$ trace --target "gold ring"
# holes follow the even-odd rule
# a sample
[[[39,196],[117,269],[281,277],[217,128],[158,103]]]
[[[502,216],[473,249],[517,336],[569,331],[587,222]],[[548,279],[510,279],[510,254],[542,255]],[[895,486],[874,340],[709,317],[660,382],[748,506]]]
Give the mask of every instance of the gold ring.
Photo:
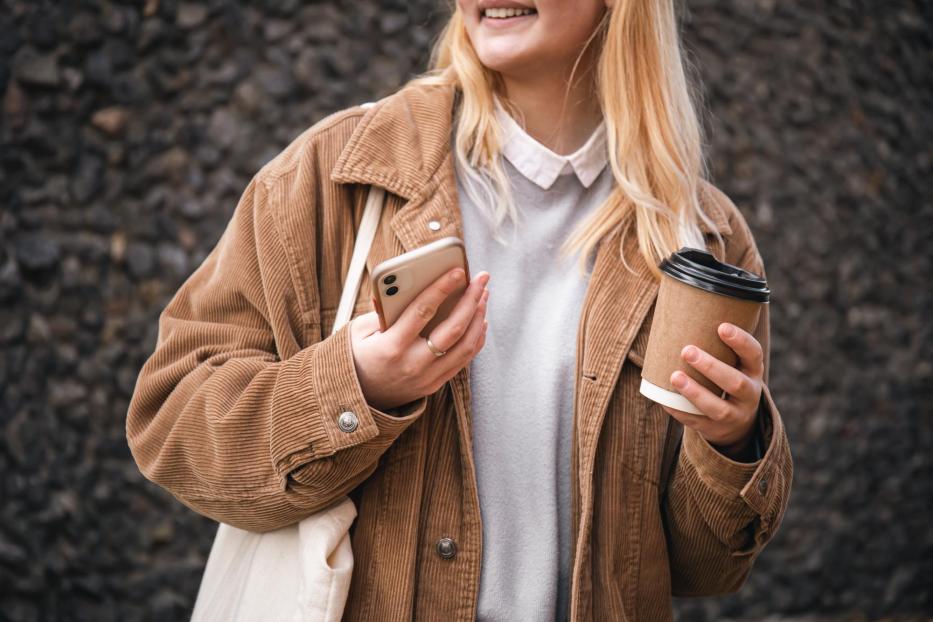
[[[429,348],[434,354],[437,357],[443,356],[447,351],[441,351],[436,348],[430,339],[426,337],[425,339],[427,344]]]

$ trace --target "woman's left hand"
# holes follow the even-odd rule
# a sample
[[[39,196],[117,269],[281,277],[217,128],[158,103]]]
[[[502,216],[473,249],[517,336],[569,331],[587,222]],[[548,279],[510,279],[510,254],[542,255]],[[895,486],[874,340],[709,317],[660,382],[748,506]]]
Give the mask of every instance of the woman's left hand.
[[[732,367],[693,345],[686,345],[681,352],[682,358],[727,393],[723,399],[681,371],[675,371],[671,376],[671,384],[704,414],[698,415],[663,406],[664,410],[684,425],[692,428],[722,453],[730,457],[740,455],[753,438],[763,381],[763,353],[761,345],[750,333],[730,323],[721,323],[717,329],[721,339],[737,353],[738,367]]]

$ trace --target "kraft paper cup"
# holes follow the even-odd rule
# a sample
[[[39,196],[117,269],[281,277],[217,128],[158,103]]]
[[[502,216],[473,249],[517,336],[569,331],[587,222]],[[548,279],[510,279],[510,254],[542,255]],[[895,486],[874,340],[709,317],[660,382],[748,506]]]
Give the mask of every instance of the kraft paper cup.
[[[724,391],[681,358],[681,350],[691,343],[733,367],[738,363],[736,353],[720,339],[717,330],[720,323],[729,322],[751,333],[755,328],[762,306],[769,303],[770,292],[765,279],[732,265],[719,262],[708,251],[685,247],[674,253],[659,265],[662,276],[642,371],[640,393],[659,404],[694,414],[703,414],[670,384],[671,373],[679,369],[715,394],[722,396]]]

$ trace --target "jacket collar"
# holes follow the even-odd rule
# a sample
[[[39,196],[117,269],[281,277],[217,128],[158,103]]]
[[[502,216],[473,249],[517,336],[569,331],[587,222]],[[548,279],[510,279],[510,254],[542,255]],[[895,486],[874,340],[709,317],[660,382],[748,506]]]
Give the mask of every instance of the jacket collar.
[[[338,183],[376,184],[409,201],[423,199],[425,193],[435,188],[438,175],[451,154],[455,89],[452,85],[414,85],[405,86],[391,95],[380,100],[366,111],[341,153],[331,173],[331,179]],[[732,233],[725,210],[712,199],[702,201],[703,206],[720,233],[727,235]],[[712,231],[702,220],[699,224],[701,230],[707,233]],[[460,218],[459,212],[452,217]]]
[[[366,111],[343,149],[331,174],[331,180],[340,183],[376,184],[410,201],[422,194],[450,151],[454,89],[447,86],[408,85],[395,93],[378,101]]]

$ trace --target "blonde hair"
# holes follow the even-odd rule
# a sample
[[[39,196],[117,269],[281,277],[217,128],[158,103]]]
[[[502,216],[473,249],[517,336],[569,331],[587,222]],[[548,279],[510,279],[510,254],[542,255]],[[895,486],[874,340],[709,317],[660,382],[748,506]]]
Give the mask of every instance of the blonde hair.
[[[580,251],[579,268],[585,271],[586,259],[602,238],[621,228],[626,235],[634,228],[640,250],[655,278],[661,278],[657,263],[682,246],[706,248],[699,224],[701,220],[715,233],[716,227],[699,205],[700,184],[707,176],[701,125],[693,102],[700,96],[688,80],[682,53],[673,0],[618,0],[596,28],[575,62],[570,79],[586,50],[594,41],[599,45],[595,82],[599,102],[606,125],[609,162],[615,183],[609,198],[573,230],[560,249],[562,257]],[[408,83],[454,84],[459,96],[454,154],[458,172],[477,183],[463,185],[474,203],[488,214],[496,232],[507,216],[517,224],[518,215],[501,161],[501,130],[494,114],[494,94],[502,95],[502,76],[482,65],[469,40],[459,7],[455,10],[433,47],[429,69]]]

